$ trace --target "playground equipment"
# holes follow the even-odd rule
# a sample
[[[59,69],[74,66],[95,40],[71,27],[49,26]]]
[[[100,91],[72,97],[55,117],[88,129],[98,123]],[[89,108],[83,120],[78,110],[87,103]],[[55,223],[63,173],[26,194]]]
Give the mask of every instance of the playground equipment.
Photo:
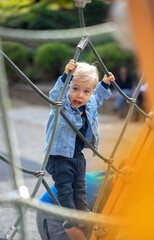
[[[7,135],[7,139],[11,158],[12,171],[14,180],[14,187],[17,192],[15,199],[0,199],[0,202],[16,202],[21,214],[14,225],[10,229],[3,239],[12,239],[15,235],[18,225],[22,222],[23,234],[23,240],[26,239],[25,226],[25,222],[21,216],[25,214],[27,210],[30,206],[36,209],[41,209],[46,212],[57,215],[58,217],[62,216],[71,221],[76,220],[80,222],[94,226],[92,236],[90,233],[89,237],[91,240],[98,239],[106,239],[125,240],[130,239],[134,240],[141,239],[153,239],[154,234],[152,230],[154,211],[153,204],[154,196],[153,191],[151,186],[153,178],[153,159],[154,155],[153,148],[154,138],[153,125],[153,113],[148,115],[138,108],[136,104],[136,99],[142,80],[142,78],[134,94],[133,98],[130,98],[121,91],[116,84],[112,84],[130,103],[130,108],[123,128],[116,145],[112,152],[111,156],[108,158],[100,155],[90,144],[86,142],[91,149],[103,160],[108,164],[106,176],[94,207],[93,211],[97,212],[100,198],[105,187],[109,172],[113,168],[117,172],[115,178],[114,187],[104,208],[101,215],[96,214],[92,215],[91,219],[87,219],[86,213],[78,215],[72,215],[71,211],[62,209],[57,207],[49,208],[42,207],[35,201],[31,201],[31,198],[34,198],[41,183],[49,190],[44,179],[44,170],[55,133],[54,130],[51,138],[50,145],[41,168],[39,172],[28,171],[23,169],[19,169],[38,176],[38,181],[34,190],[30,198],[22,183],[22,179],[15,166],[18,161],[17,155],[14,149],[16,149],[12,142],[12,138],[7,115],[5,108],[7,107],[6,103],[5,86],[1,81],[1,102],[4,118],[4,124]],[[133,34],[136,47],[136,54],[139,66],[144,73],[144,77],[149,85],[149,104],[152,108],[154,104],[153,89],[154,91],[153,74],[153,70],[152,66],[154,53],[154,34],[153,25],[154,21],[152,11],[152,2],[149,0],[127,0],[128,8],[131,16],[130,20],[133,28]],[[120,170],[115,168],[114,163],[114,155],[119,145],[134,108],[141,112],[147,119],[142,131],[125,166]],[[108,75],[108,71],[96,52],[89,38],[84,23],[83,9],[91,0],[76,0],[76,5],[79,9],[80,23],[85,32],[85,36],[78,45],[74,57],[76,61],[87,44],[96,57],[105,73]],[[67,78],[66,83],[59,99],[56,103],[52,102],[48,97],[43,95],[41,91],[11,62],[3,52],[1,52],[5,60],[17,73],[22,78],[46,100],[56,106],[56,112],[54,129],[56,128],[57,120],[60,113],[65,117],[60,108],[64,93],[71,76],[71,71]],[[86,141],[83,137],[73,126],[67,119],[66,120],[83,140]],[[1,66],[1,78],[3,80],[4,72]],[[9,160],[0,155],[0,158],[9,163]],[[144,15],[145,22],[140,26]],[[123,223],[119,221],[122,219]]]

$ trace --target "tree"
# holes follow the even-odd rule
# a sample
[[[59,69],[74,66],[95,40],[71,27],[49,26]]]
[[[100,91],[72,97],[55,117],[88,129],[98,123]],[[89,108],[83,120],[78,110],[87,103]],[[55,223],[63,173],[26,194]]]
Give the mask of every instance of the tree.
[[[0,0],[0,12],[4,12],[10,10],[14,11],[13,12],[20,9],[20,10],[23,9],[25,10],[26,8],[36,4],[43,3],[48,3],[51,7],[51,9],[66,9],[75,8],[75,4],[73,0],[41,0],[19,0],[21,1],[15,0]]]

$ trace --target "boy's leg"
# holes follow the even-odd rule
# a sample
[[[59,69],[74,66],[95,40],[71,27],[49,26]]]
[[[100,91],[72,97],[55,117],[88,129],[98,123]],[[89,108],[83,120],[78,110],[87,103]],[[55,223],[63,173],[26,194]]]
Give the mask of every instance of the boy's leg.
[[[77,168],[75,159],[73,158],[68,158],[60,156],[58,157],[57,155],[57,157],[55,160],[55,176],[54,174],[53,179],[55,182],[55,186],[57,190],[57,198],[61,206],[69,208],[76,209],[74,201],[74,195],[72,186],[74,181],[75,169]]]
[[[78,157],[77,159],[75,155],[74,158],[66,158],[61,156],[57,156],[52,156],[52,166],[54,166],[54,171],[52,168],[52,172],[51,170],[48,162],[46,170],[47,169],[50,174],[49,169],[52,173],[53,180],[55,181],[55,186],[57,190],[57,198],[61,206],[76,209],[76,207],[74,201],[74,190],[72,186],[73,186],[75,176],[78,170],[80,171],[80,169],[84,169],[84,175],[82,170],[81,172],[83,177],[80,179],[84,185],[83,191],[85,196],[86,196],[85,189],[86,185],[85,184],[85,158],[84,160],[84,167],[80,166],[80,162],[83,162],[83,161],[78,162]],[[78,231],[83,231],[86,236],[87,232],[87,228],[83,227],[83,229],[82,230],[78,229]],[[88,205],[85,199],[86,208],[88,210]],[[70,228],[74,227],[70,224]],[[83,202],[82,198],[81,201]],[[81,180],[84,179],[84,181]],[[54,161],[53,158],[53,157],[54,157]]]
[[[74,200],[76,208],[76,209],[85,211],[89,212],[87,200],[86,202],[86,181],[85,177],[86,173],[86,161],[83,154],[80,152],[76,154],[77,164],[77,169],[75,178],[73,186],[74,192]],[[81,225],[80,228],[86,237],[88,234],[89,230],[89,226],[85,225],[84,224],[81,228]]]
[[[74,200],[74,191],[73,187],[74,177],[78,168],[78,160],[75,155],[75,157],[73,158],[59,158],[55,163],[55,171],[57,175],[56,179],[55,180],[55,186],[57,189],[57,198],[61,205],[61,206],[76,209],[75,203]],[[63,225],[69,237],[73,240],[80,239],[85,240],[85,234],[86,236],[89,229],[90,228],[84,227],[82,229],[72,226],[74,225],[68,222],[66,220]],[[86,204],[87,208],[88,208],[87,202]]]
[[[74,191],[74,200],[76,208],[77,209],[85,211],[89,211],[88,206],[86,199],[86,182],[85,178],[86,172],[86,161],[83,154],[80,152],[76,154],[77,162],[77,168],[76,175],[74,181],[73,187]]]

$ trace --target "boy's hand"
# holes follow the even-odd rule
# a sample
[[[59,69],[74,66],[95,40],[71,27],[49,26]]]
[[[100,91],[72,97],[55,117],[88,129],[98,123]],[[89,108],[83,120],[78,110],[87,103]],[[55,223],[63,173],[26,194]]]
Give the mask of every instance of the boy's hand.
[[[110,76],[108,78],[106,74],[104,75],[103,82],[104,82],[109,85],[114,81],[115,81],[115,79],[114,75],[110,72],[109,71]]]
[[[66,66],[65,69],[65,73],[68,74],[70,70],[72,70],[74,74],[75,69],[76,71],[77,65],[73,59],[72,58]]]

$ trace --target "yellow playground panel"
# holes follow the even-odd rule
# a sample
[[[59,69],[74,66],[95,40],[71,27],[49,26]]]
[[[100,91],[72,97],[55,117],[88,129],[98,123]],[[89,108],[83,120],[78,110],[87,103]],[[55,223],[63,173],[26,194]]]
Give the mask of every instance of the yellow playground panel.
[[[104,235],[99,236],[99,232],[92,235],[91,240],[134,240],[148,239],[149,240],[154,239],[154,233],[153,229],[154,219],[154,193],[153,188],[154,166],[154,116],[151,112],[151,118],[146,122],[138,139],[123,169],[128,172],[127,177],[123,177],[120,174],[116,173],[117,176],[111,193],[107,202],[102,212],[103,215],[114,216],[120,217],[122,221],[120,226],[111,226],[104,231]],[[130,12],[133,35],[135,43],[137,47],[137,53],[136,57],[140,68],[144,73],[144,77],[149,86],[149,105],[150,107],[154,106],[154,68],[153,64],[154,48],[154,16],[153,12],[154,6],[154,1],[148,0],[127,0]]]

